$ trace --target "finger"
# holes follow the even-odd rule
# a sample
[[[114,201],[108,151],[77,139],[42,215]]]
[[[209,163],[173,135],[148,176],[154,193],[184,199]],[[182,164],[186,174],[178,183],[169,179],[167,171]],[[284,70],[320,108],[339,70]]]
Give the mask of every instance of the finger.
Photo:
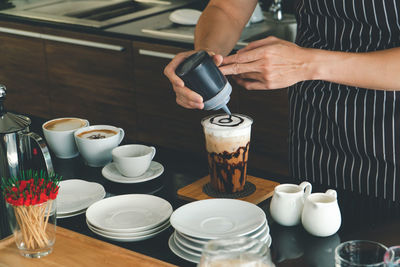
[[[222,64],[223,60],[223,56],[221,55],[214,55],[213,58],[213,60],[216,65],[216,66],[220,66]]]
[[[266,56],[264,56],[268,48],[268,46],[263,46],[257,48],[233,55],[231,56],[225,57],[222,63],[223,65],[235,63],[246,63],[255,61],[265,57]]]
[[[266,38],[254,41],[250,43],[245,47],[241,49],[238,50],[237,53],[241,53],[250,50],[266,45],[271,45],[276,43],[280,41],[280,39],[275,37],[276,36],[271,36]]]
[[[189,51],[191,52],[186,52],[176,55],[164,69],[164,74],[170,81],[174,85],[183,87],[185,85],[184,84],[183,80],[178,77],[175,72],[176,69],[180,63],[184,61],[187,57],[194,53],[194,51]]]
[[[175,71],[177,64],[176,66],[175,62],[171,61],[165,68],[164,70],[164,74],[169,80],[172,84],[176,86],[183,87],[184,85],[184,81],[176,75]]]
[[[174,90],[177,96],[181,97],[179,98],[184,98],[187,102],[190,101],[197,103],[203,103],[203,100],[202,96],[186,87],[174,87]]]
[[[235,63],[227,65],[222,65],[224,66],[219,67],[220,71],[225,75],[236,75],[246,73],[252,72],[251,73],[255,72],[258,68],[259,63],[257,62],[253,62],[251,63]]]
[[[181,106],[188,109],[192,109],[192,108],[189,104],[189,103],[182,99],[178,97],[176,99],[176,103]]]
[[[202,109],[204,108],[204,104],[203,103],[199,103],[191,101],[189,101],[186,99],[181,97],[177,97],[176,100],[177,104],[178,104],[185,108],[192,109]]]

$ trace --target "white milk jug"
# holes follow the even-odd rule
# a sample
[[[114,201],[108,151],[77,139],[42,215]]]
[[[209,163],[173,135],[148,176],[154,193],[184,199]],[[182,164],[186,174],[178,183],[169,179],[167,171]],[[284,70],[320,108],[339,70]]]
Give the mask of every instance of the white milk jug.
[[[337,200],[337,194],[335,190],[330,189],[323,193],[314,193],[310,195],[306,198],[301,218],[303,226],[306,230],[306,231],[315,236],[324,237],[332,235],[336,233],[340,227],[341,223],[341,215]]]
[[[309,182],[303,182],[299,185],[291,184],[283,184],[276,186],[274,190],[274,194],[271,201],[270,208],[270,212],[273,219],[278,223],[285,226],[293,226],[299,224],[300,222],[302,212],[305,198],[310,195],[312,187]]]

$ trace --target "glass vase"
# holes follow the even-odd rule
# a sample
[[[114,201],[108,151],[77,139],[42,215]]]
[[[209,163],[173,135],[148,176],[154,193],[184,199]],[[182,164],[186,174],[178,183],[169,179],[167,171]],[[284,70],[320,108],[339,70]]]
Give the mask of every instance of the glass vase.
[[[56,234],[56,204],[55,200],[49,200],[46,202],[34,205],[25,206],[23,205],[17,206],[7,203],[8,220],[12,231],[14,235],[15,241],[21,255],[31,258],[39,258],[51,253],[55,242]]]

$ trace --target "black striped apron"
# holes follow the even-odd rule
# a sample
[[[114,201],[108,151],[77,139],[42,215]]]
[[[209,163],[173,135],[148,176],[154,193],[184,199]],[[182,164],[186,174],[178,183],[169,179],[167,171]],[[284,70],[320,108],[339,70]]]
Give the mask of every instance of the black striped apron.
[[[382,197],[396,201],[400,199],[400,92],[372,90],[316,80],[301,82],[289,88],[290,115],[289,140],[289,152],[290,172],[293,177],[300,180],[306,180],[329,187],[349,190],[363,194]],[[400,46],[400,1],[396,0],[300,0],[297,10],[298,32],[296,42],[298,46],[336,51],[361,52],[380,50]]]

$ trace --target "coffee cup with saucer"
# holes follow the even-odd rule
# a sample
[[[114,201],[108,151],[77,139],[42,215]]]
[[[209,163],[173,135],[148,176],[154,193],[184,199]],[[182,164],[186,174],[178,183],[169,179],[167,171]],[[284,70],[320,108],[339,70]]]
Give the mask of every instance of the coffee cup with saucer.
[[[123,176],[130,177],[137,177],[143,175],[148,169],[153,158],[154,158],[156,151],[155,147],[138,144],[130,144],[117,147],[112,150],[112,157],[114,162],[117,169]]]
[[[108,180],[119,183],[138,183],[148,181],[158,177],[164,172],[164,168],[160,163],[151,160],[155,157],[156,149],[153,147],[140,144],[130,144],[117,147],[112,150],[113,161],[105,166],[102,171],[103,176]]]

